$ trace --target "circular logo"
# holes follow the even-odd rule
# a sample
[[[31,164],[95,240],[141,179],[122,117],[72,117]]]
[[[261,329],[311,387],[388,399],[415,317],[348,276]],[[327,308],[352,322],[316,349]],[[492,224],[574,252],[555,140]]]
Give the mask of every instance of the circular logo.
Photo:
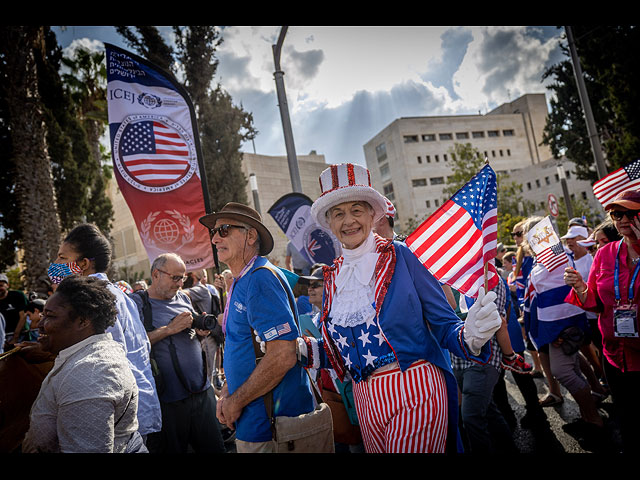
[[[146,114],[129,116],[123,120],[115,135],[113,145],[113,153],[117,170],[125,181],[137,189],[151,193],[161,193],[177,189],[186,183],[196,171],[197,161],[194,144],[185,130],[178,124],[163,116]]]
[[[180,235],[180,230],[177,224],[171,219],[164,218],[159,220],[154,224],[153,228],[153,232],[154,236],[158,242],[166,244],[171,244],[175,242]]]

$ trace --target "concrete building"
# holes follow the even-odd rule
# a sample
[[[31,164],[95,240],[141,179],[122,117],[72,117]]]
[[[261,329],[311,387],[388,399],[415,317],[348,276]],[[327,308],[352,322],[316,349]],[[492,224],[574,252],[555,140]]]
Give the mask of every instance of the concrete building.
[[[247,178],[254,173],[258,189],[258,205],[255,205],[250,182],[246,186],[248,204],[260,211],[264,222],[274,236],[274,250],[268,257],[274,262],[284,267],[287,238],[267,212],[274,202],[284,195],[292,191],[287,156],[270,156],[247,153],[243,153],[243,170]],[[117,185],[114,177],[108,185],[108,195],[114,206],[114,221],[111,233],[114,243],[113,270],[121,277],[113,279],[141,277],[147,280],[150,276],[150,263],[136,227],[133,217]],[[324,156],[313,151],[308,155],[298,155],[299,169],[303,193],[314,200],[320,195],[319,175],[327,166]]]
[[[398,213],[399,231],[411,220],[421,222],[437,209],[449,197],[443,193],[447,178],[453,172],[450,165],[455,144],[469,144],[478,151],[482,158],[487,158],[495,171],[509,174],[512,179],[524,184],[523,196],[540,205],[551,191],[544,188],[554,186],[545,182],[545,177],[555,178],[546,170],[556,165],[550,149],[541,143],[548,110],[545,94],[527,94],[511,102],[504,104],[484,115],[467,115],[399,118],[395,120],[364,145],[365,160],[370,171],[373,186],[388,197],[395,205]],[[586,191],[587,200],[595,200],[590,189],[582,184],[574,187],[580,192]],[[565,161],[565,170],[569,172],[568,180],[570,189],[574,188],[570,164]],[[561,200],[562,189],[552,190]],[[527,181],[533,181],[531,190],[525,186]],[[534,182],[541,179],[540,187]]]

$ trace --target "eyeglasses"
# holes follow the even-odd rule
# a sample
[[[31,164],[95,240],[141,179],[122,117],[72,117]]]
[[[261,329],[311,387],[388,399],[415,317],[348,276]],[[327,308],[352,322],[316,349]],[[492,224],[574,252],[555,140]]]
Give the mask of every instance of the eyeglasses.
[[[610,210],[610,215],[613,219],[618,220],[622,220],[623,216],[625,216],[625,214],[630,221],[640,213],[640,211],[636,210],[612,210],[611,212]]]
[[[228,236],[230,227],[231,228],[235,228],[247,230],[247,228],[243,226],[226,224],[223,224],[218,227],[211,229],[212,234],[212,238],[216,233],[220,235],[221,238],[224,238]]]
[[[512,232],[511,235],[513,237],[521,237],[523,234],[523,232],[521,231],[517,232]]]
[[[184,282],[187,278],[187,276],[177,275],[173,275],[169,273],[159,269],[157,269],[158,271],[167,275],[171,278],[173,282],[177,283],[181,281],[183,281]]]

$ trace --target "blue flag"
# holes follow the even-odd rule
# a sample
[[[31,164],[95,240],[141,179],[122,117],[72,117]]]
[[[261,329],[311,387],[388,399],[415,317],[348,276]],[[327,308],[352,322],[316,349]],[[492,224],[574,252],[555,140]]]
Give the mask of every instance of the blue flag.
[[[335,259],[341,255],[341,248],[340,244],[332,233],[316,224],[310,214],[312,202],[305,194],[294,192],[283,196],[272,205],[268,212],[294,246],[310,264],[321,263],[331,265]]]

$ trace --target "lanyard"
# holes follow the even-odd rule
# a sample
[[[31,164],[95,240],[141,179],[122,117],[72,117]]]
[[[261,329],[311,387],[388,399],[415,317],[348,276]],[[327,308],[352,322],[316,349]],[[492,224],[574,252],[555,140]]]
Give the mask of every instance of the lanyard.
[[[226,326],[228,314],[229,306],[231,299],[232,292],[236,282],[240,280],[252,266],[257,257],[256,254],[242,270],[237,278],[234,279],[230,288],[227,294],[227,300],[225,306],[223,317],[222,325],[223,333],[227,334],[226,333]]]
[[[619,258],[620,250],[623,240],[620,240],[617,249],[616,259],[615,263],[614,280],[614,286],[616,302],[619,304],[621,297],[620,298],[619,277],[619,273],[620,269],[619,264]],[[636,264],[633,275],[630,282],[629,287],[628,299],[630,304],[633,303],[634,287],[635,281],[640,271],[640,262]]]

